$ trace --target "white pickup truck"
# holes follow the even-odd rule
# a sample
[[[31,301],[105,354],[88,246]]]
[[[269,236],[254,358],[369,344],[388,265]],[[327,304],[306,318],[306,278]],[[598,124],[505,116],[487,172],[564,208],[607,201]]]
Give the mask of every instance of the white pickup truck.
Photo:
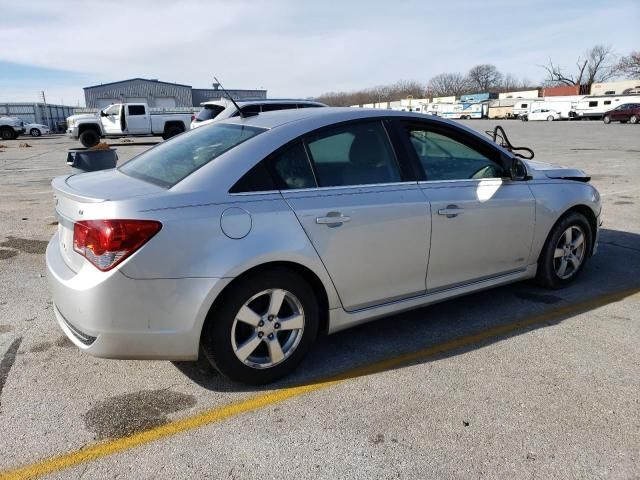
[[[67,133],[68,137],[79,140],[86,147],[92,147],[100,142],[100,138],[134,136],[144,136],[161,135],[164,140],[188,130],[193,116],[189,113],[174,113],[152,112],[146,103],[122,103],[111,105],[98,112],[97,115],[75,115],[67,118]]]

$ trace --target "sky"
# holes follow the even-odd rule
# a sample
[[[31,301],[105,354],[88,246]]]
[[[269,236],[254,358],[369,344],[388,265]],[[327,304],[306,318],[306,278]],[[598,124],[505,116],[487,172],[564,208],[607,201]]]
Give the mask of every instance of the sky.
[[[208,89],[216,75],[226,88],[266,88],[270,97],[309,97],[332,91],[348,91],[410,79],[426,83],[430,77],[443,72],[465,72],[475,64],[492,63],[502,71],[540,83],[546,75],[540,66],[550,59],[569,69],[584,51],[596,44],[611,45],[619,56],[640,49],[639,30],[627,26],[640,24],[640,0],[535,0],[437,1],[419,0],[311,1],[289,0],[107,0],[32,0],[28,2],[0,1],[0,101],[35,101],[44,89],[48,102],[84,106],[83,87],[136,77],[151,78]]]

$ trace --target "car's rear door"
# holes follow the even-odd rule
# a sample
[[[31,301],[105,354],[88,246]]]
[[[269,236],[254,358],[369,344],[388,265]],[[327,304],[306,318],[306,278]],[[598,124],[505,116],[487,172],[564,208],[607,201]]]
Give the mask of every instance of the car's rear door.
[[[284,197],[294,211],[331,277],[345,309],[350,311],[424,293],[430,234],[430,216],[429,205],[417,184],[395,153],[383,122],[376,120],[351,122],[318,131],[305,137],[285,151],[274,157],[272,168]]]
[[[126,118],[127,122],[127,132],[130,134],[146,134],[150,133],[150,117],[144,104],[126,104],[127,114]]]
[[[427,290],[435,290],[484,279],[525,269],[531,248],[535,221],[535,200],[525,181],[513,181],[507,177],[500,158],[501,152],[482,140],[456,127],[438,122],[416,121],[401,121],[399,131],[415,161],[424,174],[424,180],[419,182],[420,187],[431,204],[431,244],[427,277]]]

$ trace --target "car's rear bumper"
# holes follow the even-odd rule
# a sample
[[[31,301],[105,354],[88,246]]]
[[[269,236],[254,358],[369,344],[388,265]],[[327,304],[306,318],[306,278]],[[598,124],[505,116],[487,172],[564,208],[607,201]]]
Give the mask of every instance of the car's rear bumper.
[[[118,270],[101,272],[88,263],[76,273],[67,266],[60,252],[59,242],[57,233],[50,242],[46,253],[47,275],[54,302],[54,312],[60,327],[76,346],[94,356],[107,358],[134,359],[192,360],[197,358],[201,329],[212,301],[228,281],[227,279],[199,278],[138,280],[127,277]]]

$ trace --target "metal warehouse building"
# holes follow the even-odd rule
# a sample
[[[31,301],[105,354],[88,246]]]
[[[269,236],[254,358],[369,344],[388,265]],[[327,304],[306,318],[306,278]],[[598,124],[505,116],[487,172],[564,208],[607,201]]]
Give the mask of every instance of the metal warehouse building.
[[[156,79],[133,78],[125,80],[87,87],[84,88],[86,108],[102,108],[112,103],[125,102],[146,102],[150,107],[157,108],[191,107],[199,106],[201,102],[223,98],[223,93],[215,84],[213,89],[193,89],[192,86],[160,81]],[[266,98],[266,90],[227,90],[236,99],[253,97]]]
[[[36,123],[48,125],[52,132],[64,132],[65,128],[65,122],[67,117],[74,114],[74,107],[53,104],[16,102],[17,103],[0,103],[0,116],[5,116],[17,117],[27,123]]]

